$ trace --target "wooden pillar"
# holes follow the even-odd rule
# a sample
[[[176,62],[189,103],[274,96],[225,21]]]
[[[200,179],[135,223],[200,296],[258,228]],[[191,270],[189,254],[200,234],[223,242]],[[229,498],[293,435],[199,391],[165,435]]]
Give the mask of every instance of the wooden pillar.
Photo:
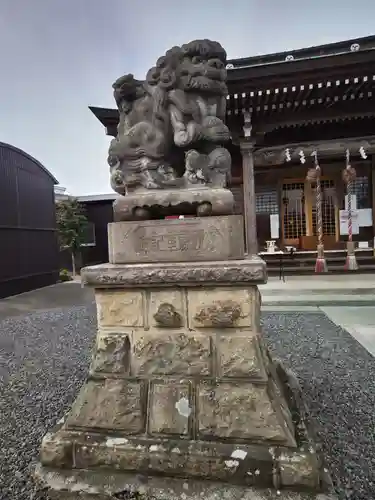
[[[248,255],[255,255],[258,251],[258,247],[256,223],[256,211],[255,188],[254,170],[253,147],[253,142],[250,140],[244,140],[240,142],[240,147],[242,155],[243,173],[243,184],[244,206],[244,216],[245,230],[246,250]]]

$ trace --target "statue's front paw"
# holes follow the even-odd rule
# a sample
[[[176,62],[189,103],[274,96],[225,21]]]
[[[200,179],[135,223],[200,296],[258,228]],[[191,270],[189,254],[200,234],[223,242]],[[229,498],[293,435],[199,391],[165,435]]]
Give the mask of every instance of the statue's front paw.
[[[207,140],[215,142],[226,141],[230,139],[230,132],[228,128],[219,118],[215,117],[207,117],[204,121],[202,125],[202,136]]]

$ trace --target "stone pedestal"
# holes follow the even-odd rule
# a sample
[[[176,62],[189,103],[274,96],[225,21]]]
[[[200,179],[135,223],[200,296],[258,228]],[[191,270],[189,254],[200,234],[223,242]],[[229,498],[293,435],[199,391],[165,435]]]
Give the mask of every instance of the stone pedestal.
[[[114,214],[114,219],[116,222],[125,221],[157,219],[159,217],[170,215],[182,215],[215,216],[232,214],[234,209],[234,199],[233,194],[229,189],[223,188],[214,188],[203,186],[202,187],[183,189],[146,189],[140,192],[132,193],[117,199],[113,204]]]
[[[203,243],[192,251],[201,261],[187,262],[186,253],[181,252],[183,262],[155,263],[156,239],[163,233],[163,245],[171,245],[171,255],[174,261],[176,245],[193,236],[190,222],[162,221],[163,230],[157,234],[149,225],[145,231],[131,223],[127,226],[112,226],[112,257],[117,263],[90,267],[83,270],[82,278],[85,285],[94,287],[98,318],[98,331],[88,379],[66,417],[42,442],[40,461],[36,474],[39,484],[48,489],[51,498],[65,499],[92,498],[103,499],[126,498],[129,491],[147,498],[222,498],[273,499],[277,491],[295,490],[301,493],[284,493],[284,499],[329,498],[317,495],[329,489],[329,479],[317,454],[296,381],[272,360],[261,338],[260,321],[260,296],[257,285],[267,280],[265,263],[260,258],[207,261],[208,256],[238,255],[243,251],[243,236],[237,240],[241,248],[226,244],[220,250]],[[232,219],[216,225],[212,222],[212,239],[218,230],[225,243],[237,223]],[[147,263],[135,264],[136,247],[141,244],[143,249],[138,256]],[[119,232],[132,228],[129,239],[118,238]]]

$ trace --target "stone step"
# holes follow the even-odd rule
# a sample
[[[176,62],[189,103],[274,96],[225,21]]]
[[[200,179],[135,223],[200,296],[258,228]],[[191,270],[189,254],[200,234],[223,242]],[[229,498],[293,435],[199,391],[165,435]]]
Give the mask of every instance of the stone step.
[[[375,293],[367,295],[363,294],[359,295],[339,294],[335,293],[328,294],[324,293],[318,294],[290,294],[282,296],[277,294],[262,294],[262,306],[286,306],[290,305],[299,306],[333,306],[345,304],[349,304],[352,306],[367,306],[375,304]]]
[[[270,297],[274,298],[287,296],[288,297],[293,297],[297,299],[302,296],[309,296],[322,295],[333,296],[331,295],[340,296],[354,296],[358,297],[363,295],[368,296],[375,295],[375,283],[369,287],[353,288],[345,288],[342,286],[339,288],[332,287],[332,288],[322,286],[321,288],[290,288],[290,283],[286,282],[284,287],[276,288],[272,288],[267,285],[264,286],[260,285],[259,288],[261,292],[262,298],[264,301],[264,297]]]
[[[303,266],[284,266],[284,274],[287,275],[299,274],[300,275],[308,275],[315,274],[315,261],[314,264]],[[350,274],[371,273],[375,273],[375,264],[364,264],[358,261],[357,261],[359,267],[357,271],[350,271]],[[327,262],[328,270],[328,274],[348,274],[348,272],[345,268],[345,261],[340,265],[333,265]],[[275,276],[279,275],[280,271],[280,266],[269,266],[267,263],[267,271],[269,276]]]

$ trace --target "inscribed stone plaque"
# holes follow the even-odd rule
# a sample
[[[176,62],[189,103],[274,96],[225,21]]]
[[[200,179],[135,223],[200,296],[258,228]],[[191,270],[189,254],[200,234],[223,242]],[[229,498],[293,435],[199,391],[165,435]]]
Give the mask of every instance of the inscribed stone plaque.
[[[109,262],[115,264],[136,263],[169,262],[224,260],[242,259],[244,255],[244,241],[243,220],[242,216],[224,216],[220,217],[195,218],[179,220],[161,220],[111,223],[108,227],[109,235]]]

